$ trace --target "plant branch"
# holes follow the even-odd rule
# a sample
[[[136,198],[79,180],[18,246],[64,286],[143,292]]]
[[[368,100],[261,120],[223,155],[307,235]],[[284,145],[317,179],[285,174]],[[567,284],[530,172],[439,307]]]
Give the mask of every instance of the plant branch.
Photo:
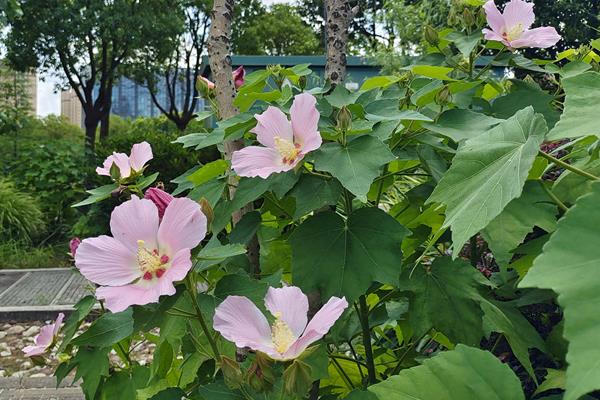
[[[600,178],[592,174],[582,170],[555,157],[551,155],[540,150],[538,154],[544,158],[558,166],[591,180],[600,180]]]
[[[358,312],[362,330],[363,344],[365,350],[366,364],[369,384],[375,384],[377,380],[376,375],[373,353],[371,339],[371,333],[369,325],[368,316],[368,307],[366,301],[366,295],[359,296],[359,306]]]

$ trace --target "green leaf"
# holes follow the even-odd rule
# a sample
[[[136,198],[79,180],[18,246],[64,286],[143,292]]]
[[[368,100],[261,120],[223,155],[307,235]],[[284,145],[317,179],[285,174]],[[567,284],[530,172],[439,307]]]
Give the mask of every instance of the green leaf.
[[[350,141],[345,147],[336,142],[324,144],[319,150],[313,153],[315,164],[317,170],[330,172],[333,176],[339,180],[341,184],[363,202],[366,202],[366,196],[373,181],[378,175],[381,167],[395,158],[387,146],[378,139],[371,136],[362,136]]]
[[[594,72],[586,72],[579,75],[563,79],[561,83],[566,94],[564,107],[564,111],[559,121],[549,134],[548,139],[553,140],[591,135],[595,135],[600,137],[600,126],[598,123],[598,104],[600,104],[600,73]]]
[[[289,240],[292,247],[292,277],[294,284],[299,285],[306,293],[316,290],[320,291],[324,300],[332,296],[345,296],[350,303],[364,293],[374,281],[384,283],[397,284],[399,278],[402,255],[400,244],[408,231],[394,219],[383,211],[376,208],[361,208],[350,215],[346,221],[335,212],[325,212],[319,213],[303,222],[292,234]]]
[[[493,253],[496,262],[500,265],[507,265],[512,257],[511,250],[515,249],[536,226],[543,229],[547,232],[551,232],[555,230],[557,208],[541,187],[539,181],[527,181],[520,197],[511,201],[498,216],[491,221],[481,233]]]
[[[341,108],[349,105],[355,103],[356,99],[362,94],[359,92],[351,92],[342,85],[337,85],[331,94],[325,97],[328,103],[337,108]]]
[[[473,50],[479,43],[482,39],[483,35],[479,32],[469,35],[464,34],[459,32],[452,32],[443,38],[454,43],[463,56],[468,57],[470,56]]]
[[[509,366],[500,362],[492,353],[458,344],[455,350],[447,351],[435,357],[425,360],[422,365],[401,371],[399,375],[394,376],[383,382],[370,387],[369,391],[375,393],[380,400],[460,400],[483,399],[506,400],[525,400],[519,379],[511,370]]]
[[[178,137],[174,142],[183,144],[183,147],[186,148],[195,146],[195,149],[198,150],[211,146],[218,144],[224,141],[224,130],[214,130],[211,132],[194,133]]]
[[[246,253],[246,248],[241,244],[228,244],[224,245],[216,244],[218,245],[204,247],[197,255],[195,265],[194,267],[196,271],[201,271],[224,261],[225,259]]]
[[[303,174],[294,188],[289,192],[289,196],[294,197],[296,202],[296,206],[293,218],[298,219],[312,211],[319,209],[327,205],[335,205],[342,192],[342,188],[336,180],[330,179],[328,180],[315,176]]]
[[[366,116],[368,120],[377,122],[382,121],[397,121],[406,120],[425,121],[430,122],[434,120],[414,110],[399,110],[398,98],[385,98],[370,102],[365,108]]]
[[[571,171],[564,170],[553,185],[552,190],[562,201],[568,204],[574,204],[579,197],[590,192],[594,183],[594,181]],[[572,163],[572,165],[585,171],[595,175],[600,175],[600,159],[591,160],[590,158],[586,158]]]
[[[86,345],[96,347],[106,347],[114,344],[129,336],[133,333],[133,323],[132,308],[126,310],[118,313],[108,313],[104,314],[93,323],[87,331],[73,339],[72,343],[76,345]]]
[[[455,81],[456,79],[449,77],[448,74],[454,70],[453,68],[440,66],[418,65],[411,67],[411,71],[415,74],[424,76],[438,80],[444,80]]]
[[[228,161],[220,159],[208,163],[198,169],[188,176],[187,175],[187,179],[197,186],[201,185],[223,174],[227,171],[228,167]]]
[[[499,215],[508,203],[521,195],[523,187],[545,135],[547,128],[542,116],[534,113],[533,108],[528,107],[509,119],[483,134],[469,140],[460,148],[449,169],[436,188],[427,202],[438,202],[446,205],[446,220],[443,227],[451,227],[454,251],[453,257],[457,256],[464,243],[472,236],[488,225],[495,217]]]
[[[484,325],[489,337],[489,332],[498,332],[504,334],[513,352],[519,361],[534,380],[537,379],[529,357],[529,349],[536,348],[545,352],[545,343],[536,330],[521,313],[518,309],[508,304],[499,302],[483,302],[481,306],[484,313]]]
[[[100,383],[103,377],[109,376],[109,358],[108,356],[109,348],[102,348],[98,347],[94,348],[90,347],[81,347],[72,361],[77,367],[74,382],[83,377],[83,382],[81,386],[87,398],[94,399]]]
[[[568,352],[566,358],[568,364],[565,400],[575,400],[589,392],[600,389],[600,348],[597,344],[597,339],[600,335],[600,314],[597,307],[600,302],[600,275],[598,271],[600,264],[600,232],[598,228],[600,224],[600,184],[596,183],[591,193],[579,198],[575,204],[558,223],[557,229],[545,246],[541,255],[535,259],[533,266],[518,287],[534,287],[551,289],[558,294],[558,301],[564,311],[564,336],[569,342]]]
[[[255,102],[261,100],[267,102],[272,102],[280,98],[282,94],[279,90],[274,90],[266,92],[252,92],[240,91],[234,101],[234,105],[239,108],[240,111],[244,112],[249,110]]]
[[[64,351],[79,327],[81,323],[87,316],[89,314],[96,303],[95,296],[89,295],[84,297],[75,304],[74,309],[70,316],[68,318],[62,330],[63,334],[63,339],[57,352],[59,353]]]
[[[259,308],[264,303],[264,299],[269,285],[265,282],[256,280],[244,275],[238,274],[232,274],[230,275],[226,275],[218,281],[214,291],[214,295],[219,301],[223,301],[228,296],[243,296],[248,298],[254,302]]]
[[[84,200],[75,204],[71,207],[78,207],[95,203],[102,201],[110,197],[113,191],[117,189],[120,186],[116,183],[111,184],[92,189],[85,192],[91,195]]]
[[[483,315],[479,304],[482,298],[478,290],[483,287],[481,283],[481,274],[469,264],[461,260],[452,261],[449,257],[436,258],[431,266],[418,266],[411,275],[411,270],[404,271],[401,278],[399,288],[403,291],[411,291],[409,306],[409,322],[416,336],[421,336],[433,328],[442,332],[452,341],[472,345],[478,345],[483,335],[482,321]]]
[[[477,136],[503,122],[503,120],[495,118],[468,110],[458,109],[453,109],[444,112],[435,123],[424,123],[423,126],[431,131],[448,137],[457,143]]]
[[[385,88],[393,84],[398,82],[400,78],[396,76],[375,76],[369,78],[365,80],[360,88],[360,91],[366,91],[377,88]]]
[[[534,111],[543,115],[547,124],[551,129],[559,119],[559,114],[552,104],[556,97],[547,93],[534,84],[530,84],[519,80],[511,80],[511,90],[509,94],[496,98],[492,105],[492,116],[506,120],[519,111],[527,107],[533,107]]]

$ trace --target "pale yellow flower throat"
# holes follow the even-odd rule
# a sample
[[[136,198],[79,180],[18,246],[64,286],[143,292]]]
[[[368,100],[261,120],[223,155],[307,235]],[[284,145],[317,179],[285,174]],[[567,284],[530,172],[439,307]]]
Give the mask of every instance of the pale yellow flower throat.
[[[301,151],[300,144],[289,141],[278,136],[274,137],[275,148],[276,148],[282,157],[283,163],[291,165],[297,158]]]
[[[520,23],[504,31],[502,35],[505,40],[510,41],[516,40],[520,38],[525,30],[523,24],[520,24]]]
[[[162,277],[166,270],[169,259],[168,255],[160,255],[158,249],[154,249],[151,251],[145,247],[145,242],[142,240],[138,240],[137,262],[140,269],[143,273],[142,277],[145,280],[151,280],[154,276],[158,278]]]
[[[274,312],[275,320],[271,328],[272,335],[272,339],[274,346],[275,350],[281,354],[285,353],[294,342],[295,342],[296,338],[293,333],[289,327],[281,318],[281,312]]]

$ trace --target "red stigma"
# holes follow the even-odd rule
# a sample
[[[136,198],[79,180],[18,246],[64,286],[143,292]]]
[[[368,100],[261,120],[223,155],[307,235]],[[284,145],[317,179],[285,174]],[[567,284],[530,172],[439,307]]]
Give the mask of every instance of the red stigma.
[[[167,271],[163,268],[159,268],[161,269],[157,269],[155,272],[157,278],[161,278],[164,274]]]
[[[146,280],[151,280],[152,278],[152,273],[150,272],[145,272],[143,276],[143,279]]]

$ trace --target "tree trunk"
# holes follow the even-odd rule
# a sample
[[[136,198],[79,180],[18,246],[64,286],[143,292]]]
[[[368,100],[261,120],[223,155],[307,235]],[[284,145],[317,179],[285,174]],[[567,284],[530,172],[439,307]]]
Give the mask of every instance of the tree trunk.
[[[109,134],[109,121],[110,123],[109,113],[106,113],[102,118],[100,122],[100,131],[99,138],[101,142],[103,142],[108,138]]]
[[[327,17],[326,25],[327,39],[327,59],[325,71],[325,77],[330,80],[333,85],[341,84],[344,80],[346,75],[346,66],[347,62],[346,55],[346,51],[348,39],[348,28],[351,22],[358,10],[358,8],[351,9],[348,0],[325,0],[326,13]]]
[[[218,119],[225,119],[235,116],[239,112],[233,104],[236,92],[232,76],[231,53],[231,25],[234,9],[234,0],[214,0],[211,16],[211,28],[207,44],[211,70],[215,87],[215,91],[219,112]],[[248,247],[248,257],[254,268],[255,274],[260,274],[258,241],[255,235]],[[244,143],[240,140],[224,142],[224,152],[226,160],[230,160],[233,152],[242,148]],[[232,221],[234,225],[238,223],[244,214],[253,210],[253,204],[251,203],[232,214]],[[230,198],[234,198],[236,187],[236,181],[232,176],[229,181],[229,192]]]
[[[95,149],[96,133],[99,122],[99,118],[90,111],[85,113],[84,126],[85,124],[85,146],[88,151],[93,154]]]

